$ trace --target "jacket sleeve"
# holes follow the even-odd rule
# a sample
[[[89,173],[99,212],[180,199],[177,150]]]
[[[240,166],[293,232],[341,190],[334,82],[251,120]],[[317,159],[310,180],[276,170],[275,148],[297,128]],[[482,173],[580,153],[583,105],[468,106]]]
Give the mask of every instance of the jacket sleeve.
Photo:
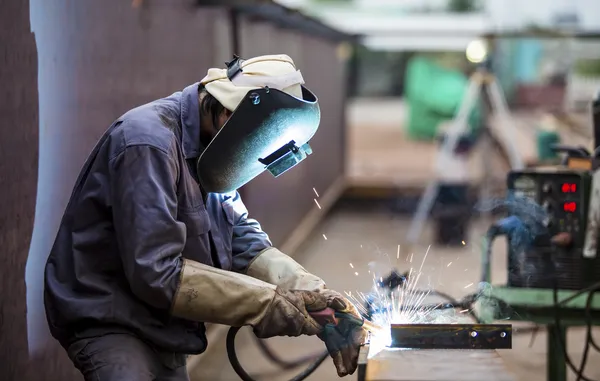
[[[231,198],[225,202],[226,213],[234,219],[233,238],[233,267],[234,271],[240,272],[268,283],[276,285],[288,290],[296,289],[301,290],[318,290],[326,287],[325,282],[317,276],[310,273],[294,260],[274,247],[266,234],[257,221],[248,217],[248,212],[237,192]]]
[[[179,167],[175,159],[167,151],[148,145],[135,145],[127,148],[111,161],[111,195],[114,226],[125,274],[133,293],[143,301],[158,309],[169,310],[179,283],[179,276],[182,266],[181,252],[185,244],[185,225],[177,220],[177,197],[176,192],[179,173]]]
[[[272,246],[272,244],[268,236],[262,229],[258,221],[249,217],[249,213],[242,200],[238,192],[235,192],[233,196],[225,202],[225,207],[230,209],[226,211],[228,218],[232,218],[233,228],[232,246],[233,262],[233,270],[237,272],[245,273],[249,264],[259,253]]]

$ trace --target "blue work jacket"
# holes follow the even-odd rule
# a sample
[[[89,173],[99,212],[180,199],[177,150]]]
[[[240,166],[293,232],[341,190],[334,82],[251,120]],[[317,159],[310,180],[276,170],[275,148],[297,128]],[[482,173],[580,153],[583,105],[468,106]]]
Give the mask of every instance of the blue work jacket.
[[[256,220],[251,219],[238,193],[202,195],[195,169],[196,161],[203,149],[200,142],[199,87],[197,83],[170,96],[133,109],[114,122],[97,144],[84,166],[77,180],[45,268],[45,304],[48,322],[52,335],[65,347],[77,339],[118,332],[132,333],[162,350],[177,353],[196,354],[204,351],[207,343],[203,324],[169,316],[179,280],[183,257],[226,270],[244,272],[252,258],[272,244]]]

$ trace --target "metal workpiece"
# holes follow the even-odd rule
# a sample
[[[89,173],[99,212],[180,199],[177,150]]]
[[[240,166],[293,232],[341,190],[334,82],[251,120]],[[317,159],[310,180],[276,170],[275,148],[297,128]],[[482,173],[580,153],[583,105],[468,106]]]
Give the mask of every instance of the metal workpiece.
[[[512,325],[506,324],[392,324],[391,331],[392,342],[391,348],[418,349],[512,349]]]

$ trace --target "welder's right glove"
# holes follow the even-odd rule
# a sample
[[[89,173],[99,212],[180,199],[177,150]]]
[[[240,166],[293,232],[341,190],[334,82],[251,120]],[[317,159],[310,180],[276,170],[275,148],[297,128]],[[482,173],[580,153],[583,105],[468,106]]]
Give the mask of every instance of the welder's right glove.
[[[340,377],[353,374],[357,367],[358,359],[360,348],[368,336],[368,332],[362,328],[362,321],[363,319],[358,310],[349,300],[336,291],[328,289],[323,289],[318,291],[322,295],[326,296],[328,306],[338,312],[348,315],[349,318],[338,318],[338,325],[326,325],[323,331],[317,336],[324,341],[336,368],[337,372]]]
[[[171,315],[190,320],[239,327],[246,325],[252,326],[257,337],[315,335],[322,331],[322,328],[308,313],[327,308],[327,296],[317,292],[300,290],[283,290],[276,286],[245,275],[214,268],[185,258],[179,287],[176,292]]]
[[[354,320],[340,319],[338,326],[329,325],[318,335],[325,343],[340,377],[355,373],[360,347],[365,341],[368,334],[361,326],[355,323],[363,320],[355,306],[338,292],[326,288],[325,282],[317,276],[309,272],[295,260],[275,248],[271,247],[265,250],[255,257],[248,267],[247,274],[257,279],[276,284],[284,289],[300,289],[316,291],[327,299],[327,307],[354,317]]]

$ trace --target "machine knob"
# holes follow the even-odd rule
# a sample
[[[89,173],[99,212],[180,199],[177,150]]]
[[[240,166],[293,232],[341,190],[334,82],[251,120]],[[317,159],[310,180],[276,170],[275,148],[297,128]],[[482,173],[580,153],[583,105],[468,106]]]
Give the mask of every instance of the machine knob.
[[[542,189],[543,192],[548,194],[552,192],[552,184],[548,182],[543,184]]]
[[[553,207],[552,202],[551,202],[547,200],[542,205],[543,209],[547,212],[548,216],[548,217],[545,218],[543,222],[542,222],[544,226],[549,227],[547,228],[551,227],[552,221],[552,220],[551,216],[553,211]]]
[[[573,242],[573,238],[571,234],[567,232],[562,232],[550,238],[553,244],[560,246],[568,246]]]

